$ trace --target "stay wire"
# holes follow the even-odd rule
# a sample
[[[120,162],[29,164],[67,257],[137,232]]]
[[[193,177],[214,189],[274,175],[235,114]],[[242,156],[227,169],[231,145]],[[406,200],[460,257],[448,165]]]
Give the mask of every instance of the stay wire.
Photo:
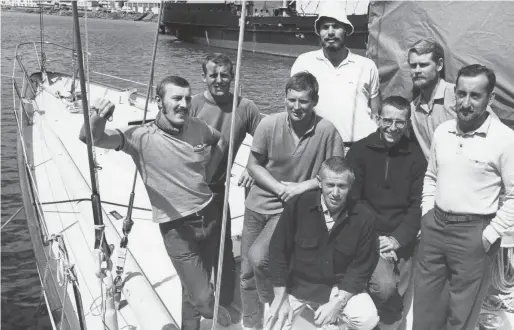
[[[231,172],[233,160],[234,146],[234,140],[235,136],[234,131],[237,105],[239,100],[239,95],[238,95],[240,79],[240,72],[242,56],[246,16],[246,0],[242,0],[241,5],[241,15],[239,25],[239,34],[237,54],[235,80],[230,131],[227,166],[225,184],[225,189],[221,228],[219,249],[217,275],[216,281],[215,298],[212,329],[215,330],[218,318],[219,305],[224,252],[228,212],[228,200],[230,189]]]

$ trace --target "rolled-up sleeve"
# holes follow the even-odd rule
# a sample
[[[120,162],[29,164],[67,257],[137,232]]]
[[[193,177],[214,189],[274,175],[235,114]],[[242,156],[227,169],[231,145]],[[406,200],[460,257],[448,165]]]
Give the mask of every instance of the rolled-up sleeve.
[[[369,281],[378,261],[377,238],[375,230],[374,220],[366,220],[366,224],[364,224],[360,233],[359,242],[356,250],[356,254],[353,260],[348,267],[344,275],[338,278],[338,288],[353,294],[358,294],[364,292],[366,289]],[[338,252],[336,248],[336,258]]]

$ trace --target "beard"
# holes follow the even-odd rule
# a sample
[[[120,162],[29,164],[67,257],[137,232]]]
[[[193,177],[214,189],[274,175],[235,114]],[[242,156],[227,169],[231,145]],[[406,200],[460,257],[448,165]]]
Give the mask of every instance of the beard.
[[[340,40],[339,38],[338,42],[333,43],[329,43],[329,42],[323,40],[321,43],[323,48],[328,51],[335,52],[336,52],[344,48],[345,44],[344,45],[344,40]]]

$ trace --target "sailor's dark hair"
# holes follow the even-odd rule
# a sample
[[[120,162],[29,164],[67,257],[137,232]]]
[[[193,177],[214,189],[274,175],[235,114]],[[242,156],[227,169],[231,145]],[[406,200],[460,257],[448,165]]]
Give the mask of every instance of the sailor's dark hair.
[[[212,62],[219,66],[228,66],[232,77],[234,76],[233,68],[233,64],[229,57],[226,55],[222,53],[212,53],[208,55],[207,55],[204,60],[202,64],[202,69],[204,74],[207,74],[207,66],[208,62]]]
[[[285,87],[286,96],[289,90],[302,91],[308,91],[310,96],[313,101],[317,102],[319,99],[319,85],[315,76],[310,73],[306,71],[302,71],[297,73],[290,77]]]
[[[444,79],[445,77],[445,73],[444,54],[444,50],[441,44],[430,38],[426,38],[417,41],[408,51],[408,60],[409,62],[410,54],[414,52],[419,55],[432,54],[432,59],[436,64],[441,58],[443,62],[443,67],[440,73],[440,77]]]
[[[157,88],[156,93],[161,99],[164,98],[167,84],[171,84],[180,87],[186,88],[190,86],[189,82],[185,79],[181,77],[171,75],[161,80]]]
[[[344,174],[346,173],[349,185],[351,186],[355,180],[355,176],[354,172],[352,168],[345,159],[344,157],[338,156],[332,156],[323,162],[318,173],[321,180],[322,176],[322,173],[327,170],[336,174]]]
[[[456,85],[458,85],[459,78],[462,76],[467,77],[474,77],[478,76],[482,74],[486,76],[488,80],[487,91],[489,95],[493,92],[496,82],[496,76],[493,70],[490,69],[483,65],[477,64],[473,64],[471,65],[465,66],[459,69],[456,80]]]
[[[386,105],[388,105],[400,110],[404,110],[408,112],[407,118],[409,119],[411,115],[411,107],[410,102],[406,99],[404,97],[395,95],[396,96],[390,96],[386,98],[382,101],[381,107],[379,107],[378,115],[382,115],[382,108]]]

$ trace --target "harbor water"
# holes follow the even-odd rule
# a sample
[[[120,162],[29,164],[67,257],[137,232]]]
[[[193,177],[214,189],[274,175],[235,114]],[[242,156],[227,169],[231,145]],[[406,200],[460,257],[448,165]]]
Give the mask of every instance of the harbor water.
[[[43,303],[41,309],[41,289],[25,217],[22,212],[17,219],[8,224],[1,233],[1,326],[2,330],[19,329],[52,329]],[[82,41],[88,44],[90,72],[94,71],[146,83],[149,77],[156,23],[90,19],[86,22],[81,18]],[[36,14],[2,11],[1,16],[1,216],[2,225],[22,205],[18,177],[18,166],[16,156],[16,125],[13,114],[13,93],[11,79],[4,76],[12,75],[15,47],[19,42],[40,41],[40,16]],[[254,101],[263,114],[284,111],[284,88],[294,59],[249,53],[245,52],[243,57],[241,71],[242,92],[244,96]],[[224,52],[235,62],[236,51],[210,48],[178,42],[168,37],[163,37],[159,40],[155,70],[155,82],[169,75],[180,75],[191,83],[193,94],[204,91],[201,64],[206,55],[211,52]],[[72,17],[43,16],[44,30],[44,40],[72,47],[73,39]],[[71,53],[56,55],[50,52],[49,46],[43,46],[48,49],[46,66],[53,71],[65,70],[70,63]],[[125,88],[137,87],[144,94],[147,88],[128,82],[119,83],[115,80],[99,77],[91,73],[91,80],[98,80]],[[17,76],[21,77],[21,72],[17,72]],[[84,31],[87,24],[87,35]]]

